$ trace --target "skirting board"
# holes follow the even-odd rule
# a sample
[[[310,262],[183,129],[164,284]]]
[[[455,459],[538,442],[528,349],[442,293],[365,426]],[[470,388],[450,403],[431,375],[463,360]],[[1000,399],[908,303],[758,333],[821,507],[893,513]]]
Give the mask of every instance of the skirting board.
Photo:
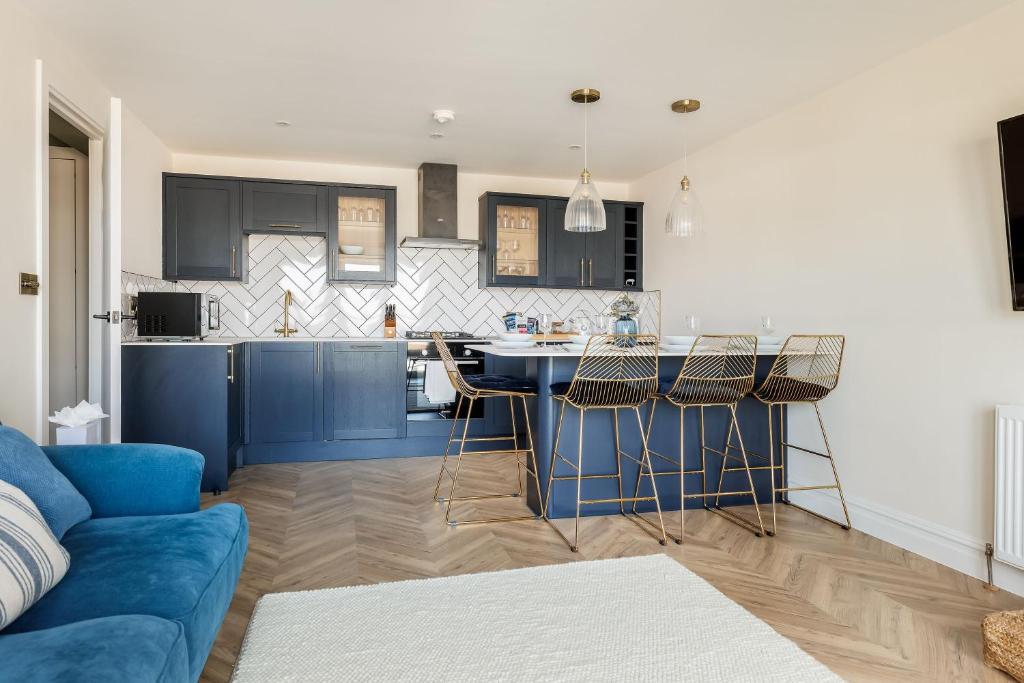
[[[860,531],[981,580],[987,582],[987,565],[984,552],[985,542],[967,536],[960,532],[876,503],[852,497],[847,494],[846,499],[853,527]],[[842,519],[842,509],[835,491],[809,491],[791,494],[792,501],[833,519]],[[997,587],[1024,597],[1024,571],[993,561],[993,582]],[[795,487],[804,483],[790,482]]]

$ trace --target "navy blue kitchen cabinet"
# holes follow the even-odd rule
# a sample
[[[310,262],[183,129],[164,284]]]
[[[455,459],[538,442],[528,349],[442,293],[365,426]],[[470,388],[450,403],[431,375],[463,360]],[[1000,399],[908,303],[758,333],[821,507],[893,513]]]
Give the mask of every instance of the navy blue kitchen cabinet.
[[[586,234],[587,245],[586,250],[586,275],[584,287],[605,290],[623,288],[624,282],[623,276],[624,256],[623,224],[624,208],[622,203],[605,201],[606,223],[606,230]]]
[[[254,444],[320,441],[323,437],[323,382],[321,344],[314,342],[282,341],[278,342],[254,342],[250,344],[249,361],[249,441]]]
[[[327,278],[331,281],[356,283],[395,284],[397,274],[396,189],[392,187],[376,186],[334,185],[329,188],[327,241],[328,259]]]
[[[606,230],[592,233],[569,232],[564,229],[567,198],[532,195],[485,193],[479,200],[480,235],[482,243],[479,260],[480,286],[562,288],[616,290],[642,290],[642,203],[605,200]]]
[[[245,181],[242,185],[242,219],[243,231],[247,233],[292,234],[326,234],[328,222],[328,188],[324,185],[296,182],[279,182]]]
[[[216,492],[228,489],[228,478],[235,469],[243,439],[242,425],[245,367],[244,345],[182,344],[137,344],[122,346],[122,441],[129,443],[155,443],[179,446],[199,451],[205,459],[201,489]]]
[[[546,281],[547,243],[549,220],[547,214],[548,200],[544,197],[514,194],[484,193],[479,199],[479,232],[483,247],[479,253],[479,286],[530,287],[544,286]]]
[[[548,206],[551,228],[548,232],[546,251],[546,285],[556,287],[585,287],[587,248],[587,234],[563,230],[567,201],[563,200],[549,200]]]
[[[191,279],[196,280],[245,280],[247,275],[247,254],[241,219],[241,183],[236,180],[208,177],[165,175],[163,205],[164,216],[163,277],[167,280]]]
[[[324,355],[324,436],[325,440],[403,438],[406,434],[406,344],[399,342],[368,342],[326,342],[322,344]]]
[[[282,341],[278,342],[253,342],[250,347],[249,430],[251,444],[300,443],[352,439],[384,439],[404,437],[406,425],[405,404],[405,344],[400,342],[319,342]]]

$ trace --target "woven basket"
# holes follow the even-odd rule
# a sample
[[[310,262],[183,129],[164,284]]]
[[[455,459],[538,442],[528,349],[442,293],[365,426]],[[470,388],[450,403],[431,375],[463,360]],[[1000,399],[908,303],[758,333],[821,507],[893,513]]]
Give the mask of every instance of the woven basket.
[[[1018,611],[1006,611],[987,615],[982,622],[984,648],[984,660],[987,665],[1003,670],[1019,681],[1024,681],[1024,610]]]

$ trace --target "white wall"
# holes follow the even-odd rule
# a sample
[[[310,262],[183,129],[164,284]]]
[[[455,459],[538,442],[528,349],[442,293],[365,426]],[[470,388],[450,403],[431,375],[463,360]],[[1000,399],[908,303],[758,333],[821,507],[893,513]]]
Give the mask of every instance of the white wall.
[[[0,396],[0,421],[38,438],[41,434],[42,415],[40,406],[42,373],[40,326],[43,298],[19,295],[15,282],[19,272],[41,273],[43,256],[36,228],[42,206],[41,196],[37,196],[37,125],[45,120],[45,111],[37,117],[36,60],[42,60],[44,81],[74,103],[84,113],[103,127],[108,123],[111,92],[75,55],[70,53],[17,0],[0,0],[0,91],[3,100],[2,115],[3,133],[0,137],[0,206],[4,207],[4,221],[0,228],[0,309],[3,313],[6,333],[0,337],[0,380],[4,384]],[[140,168],[138,155],[145,159],[155,151],[151,140],[139,152],[130,142],[125,145],[125,163],[130,168]],[[137,217],[150,209],[130,209]]]
[[[174,153],[173,158],[174,172],[330,182],[345,182],[390,185],[397,186],[396,218],[398,238],[415,235],[417,230],[417,169],[360,166],[340,164],[184,154]],[[484,191],[497,191],[568,196],[576,183],[576,177],[556,178],[536,178],[482,174],[458,173],[458,231],[461,238],[476,238],[478,234],[478,198]],[[628,188],[625,183],[600,182],[600,178],[595,178],[603,198],[626,200]]]
[[[646,285],[664,290],[666,330],[678,329],[683,313],[696,313],[710,330],[756,330],[761,314],[772,313],[781,332],[845,332],[848,352],[838,390],[823,405],[846,490],[855,503],[854,524],[977,574],[982,569],[981,543],[992,538],[993,406],[998,403],[1024,404],[1024,314],[1011,312],[996,130],[997,120],[1024,112],[1024,53],[1019,48],[1024,25],[1024,4],[1018,3],[892,60],[806,102],[691,155],[689,174],[705,208],[706,236],[696,243],[667,237],[661,229],[669,199],[682,173],[678,163],[630,184],[630,198],[646,202]],[[809,479],[813,474],[805,466],[794,471],[796,479]],[[694,116],[714,116],[712,107]]]
[[[158,137],[135,115],[130,110],[126,113],[124,125],[124,143],[126,151],[124,163],[123,236],[123,269],[135,273],[158,278],[162,277],[162,172],[170,170],[172,162],[171,154]]]

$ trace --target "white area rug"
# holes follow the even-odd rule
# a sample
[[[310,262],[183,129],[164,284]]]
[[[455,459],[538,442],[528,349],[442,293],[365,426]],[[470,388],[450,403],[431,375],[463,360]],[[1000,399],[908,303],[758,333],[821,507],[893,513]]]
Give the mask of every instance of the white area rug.
[[[842,679],[692,572],[663,554],[645,557],[585,562],[415,581],[266,595],[257,604],[234,674],[234,683],[356,681],[685,681],[818,682]]]

